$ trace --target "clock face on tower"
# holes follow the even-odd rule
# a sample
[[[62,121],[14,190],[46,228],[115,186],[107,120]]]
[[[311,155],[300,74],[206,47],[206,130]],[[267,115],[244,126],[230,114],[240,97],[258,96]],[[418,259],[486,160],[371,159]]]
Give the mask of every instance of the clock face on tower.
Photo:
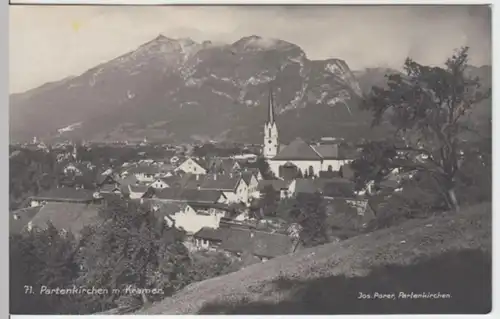
[[[273,142],[270,140],[268,140],[268,143],[271,144]]]

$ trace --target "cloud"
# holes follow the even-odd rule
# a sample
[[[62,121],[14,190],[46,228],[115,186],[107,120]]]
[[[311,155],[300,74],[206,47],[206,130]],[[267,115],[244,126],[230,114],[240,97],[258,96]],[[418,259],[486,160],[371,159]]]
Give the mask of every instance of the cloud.
[[[88,69],[134,49],[161,33],[172,38],[189,37],[196,41],[233,42],[245,36],[259,35],[265,38],[277,38],[294,43],[302,47],[310,59],[340,58],[345,60],[352,69],[380,66],[399,68],[408,54],[423,63],[440,64],[457,48],[463,45],[471,46],[471,62],[478,65],[491,64],[491,19],[490,8],[486,6],[274,6],[165,6],[159,7],[103,6],[10,6],[10,92],[18,92],[71,75],[77,75]]]

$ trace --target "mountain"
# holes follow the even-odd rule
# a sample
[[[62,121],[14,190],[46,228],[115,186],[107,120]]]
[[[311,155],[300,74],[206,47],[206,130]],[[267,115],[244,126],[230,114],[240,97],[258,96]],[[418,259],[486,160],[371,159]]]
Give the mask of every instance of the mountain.
[[[35,136],[45,139],[61,137],[65,138],[106,141],[123,140],[142,140],[146,137],[152,141],[178,142],[220,140],[260,143],[263,136],[263,128],[267,115],[267,103],[270,86],[274,92],[281,143],[286,143],[299,136],[308,139],[331,136],[353,139],[369,136],[383,136],[385,129],[371,130],[369,126],[371,115],[358,107],[361,97],[374,85],[383,85],[385,73],[395,70],[375,68],[352,72],[346,62],[339,59],[309,60],[303,50],[296,45],[282,40],[263,38],[255,35],[243,38],[231,44],[215,44],[209,41],[198,43],[190,39],[173,39],[160,35],[131,52],[99,65],[77,76],[50,83],[24,93],[10,95],[10,132],[12,141],[30,140]],[[491,86],[491,66],[471,69],[471,74],[488,77]]]
[[[284,143],[298,136],[316,138],[325,135],[347,137],[360,134],[359,123],[367,127],[369,115],[359,111],[357,105],[362,93],[358,82],[345,61],[338,59],[315,61],[309,60],[301,48],[289,42],[255,36],[245,37],[231,44],[214,44],[208,41],[198,43],[190,39],[171,39],[161,35],[131,52],[95,67],[78,76],[47,84],[24,93],[10,95],[10,123],[11,141],[27,140],[35,136],[47,138],[60,135],[94,140],[155,139],[182,141],[209,139],[260,142],[265,121],[269,87],[273,87],[281,136]]]

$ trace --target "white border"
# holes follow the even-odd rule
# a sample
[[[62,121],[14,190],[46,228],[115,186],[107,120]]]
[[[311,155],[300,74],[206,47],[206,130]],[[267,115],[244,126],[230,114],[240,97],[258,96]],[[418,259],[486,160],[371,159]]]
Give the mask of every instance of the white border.
[[[10,4],[17,5],[29,4],[64,5],[174,5],[194,5],[223,4],[242,5],[242,1],[235,0],[217,1],[141,0],[62,0],[58,1],[52,0],[10,0]],[[330,4],[359,5],[366,4],[377,5],[442,4],[458,4],[462,5],[471,4],[491,4],[491,1],[438,1],[434,0],[418,1],[405,0],[391,1],[379,1],[375,0],[367,1],[353,0],[349,1],[313,0],[309,1],[293,0],[283,1],[277,0],[271,1],[255,0],[244,2],[251,5],[262,4],[272,5],[287,4],[291,5],[306,4]],[[499,245],[493,245],[493,279],[492,312],[487,315],[380,315],[374,316],[383,318],[390,317],[398,318],[402,317],[413,318],[497,318],[500,307],[500,296],[498,288],[499,282],[495,265],[499,264]],[[8,207],[8,164],[7,160],[8,146],[8,73],[4,71],[3,76],[5,81],[1,87],[4,107],[0,111],[4,114],[1,138],[4,154],[1,158],[2,164],[0,168],[3,175],[4,190],[0,194],[3,198],[2,204]],[[496,39],[500,29],[500,25],[496,6],[492,5],[493,41],[493,61],[495,60],[496,46]],[[0,60],[3,64],[0,70],[8,70],[8,32],[2,32],[0,39],[6,45],[2,46],[2,56]],[[8,223],[7,209],[3,214],[4,221],[1,226],[4,230],[4,242],[2,246],[3,256],[8,256]],[[497,203],[493,195],[493,222],[492,243],[496,242],[500,219],[495,214]],[[1,29],[8,30],[8,6],[9,0],[5,0],[1,2],[0,17],[0,24],[4,22],[6,27]],[[136,319],[145,318],[149,316],[125,315],[115,316],[93,315],[91,316],[78,316],[78,318],[132,318]],[[499,178],[498,170],[493,164],[493,191],[497,189]],[[493,141],[493,161],[497,159],[500,151],[496,137]],[[338,315],[334,317],[350,319],[364,318],[370,315]],[[493,62],[493,86],[498,82],[498,66]],[[494,122],[500,123],[500,113],[493,108],[492,117]],[[2,309],[9,309],[8,298],[1,298]],[[12,318],[24,319],[35,318],[39,316],[12,315]],[[500,128],[493,127],[493,137],[500,133]],[[57,316],[51,315],[50,318],[70,318],[76,316]],[[3,276],[7,279],[2,282],[8,282],[8,272],[3,271]],[[493,101],[492,105],[496,105],[496,94],[493,94]],[[200,317],[195,315],[183,316],[189,318]],[[8,263],[8,258],[4,258],[4,263]],[[8,288],[3,290],[8,295]],[[295,316],[306,318],[310,316]],[[166,315],[160,317],[171,317]]]
[[[175,4],[184,5],[192,4],[201,5],[226,4],[239,5],[254,5],[258,4],[277,5],[313,5],[322,4],[329,5],[333,4],[354,5],[367,5],[365,4],[379,5],[383,4],[388,5],[408,5],[412,4],[416,5],[429,4],[450,4],[461,5],[474,4],[478,5],[483,4],[491,4],[493,1],[467,0],[450,1],[436,0],[400,0],[394,1],[368,0],[352,0],[348,1],[322,0],[254,0],[247,1],[229,0],[216,1],[204,0],[174,0],[170,1],[166,0],[9,0],[10,4],[51,4],[70,5],[74,4],[91,5],[171,5]]]

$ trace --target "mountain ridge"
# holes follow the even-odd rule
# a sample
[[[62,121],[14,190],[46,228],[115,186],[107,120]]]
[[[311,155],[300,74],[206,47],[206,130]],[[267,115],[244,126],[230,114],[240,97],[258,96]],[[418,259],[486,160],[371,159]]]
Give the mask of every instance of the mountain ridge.
[[[141,140],[145,138],[164,141],[225,140],[260,143],[266,112],[269,86],[273,85],[281,137],[286,142],[299,135],[312,140],[322,134],[355,139],[369,130],[369,114],[358,109],[358,105],[367,84],[359,80],[343,59],[310,60],[299,46],[283,40],[265,38],[254,35],[242,38],[230,44],[215,44],[209,41],[198,43],[189,38],[173,39],[160,34],[155,38],[122,55],[89,69],[80,75],[45,84],[29,91],[10,95],[10,126],[11,140],[30,140],[34,136],[45,138],[74,138],[90,140]],[[80,121],[82,125],[61,135],[60,130]]]

